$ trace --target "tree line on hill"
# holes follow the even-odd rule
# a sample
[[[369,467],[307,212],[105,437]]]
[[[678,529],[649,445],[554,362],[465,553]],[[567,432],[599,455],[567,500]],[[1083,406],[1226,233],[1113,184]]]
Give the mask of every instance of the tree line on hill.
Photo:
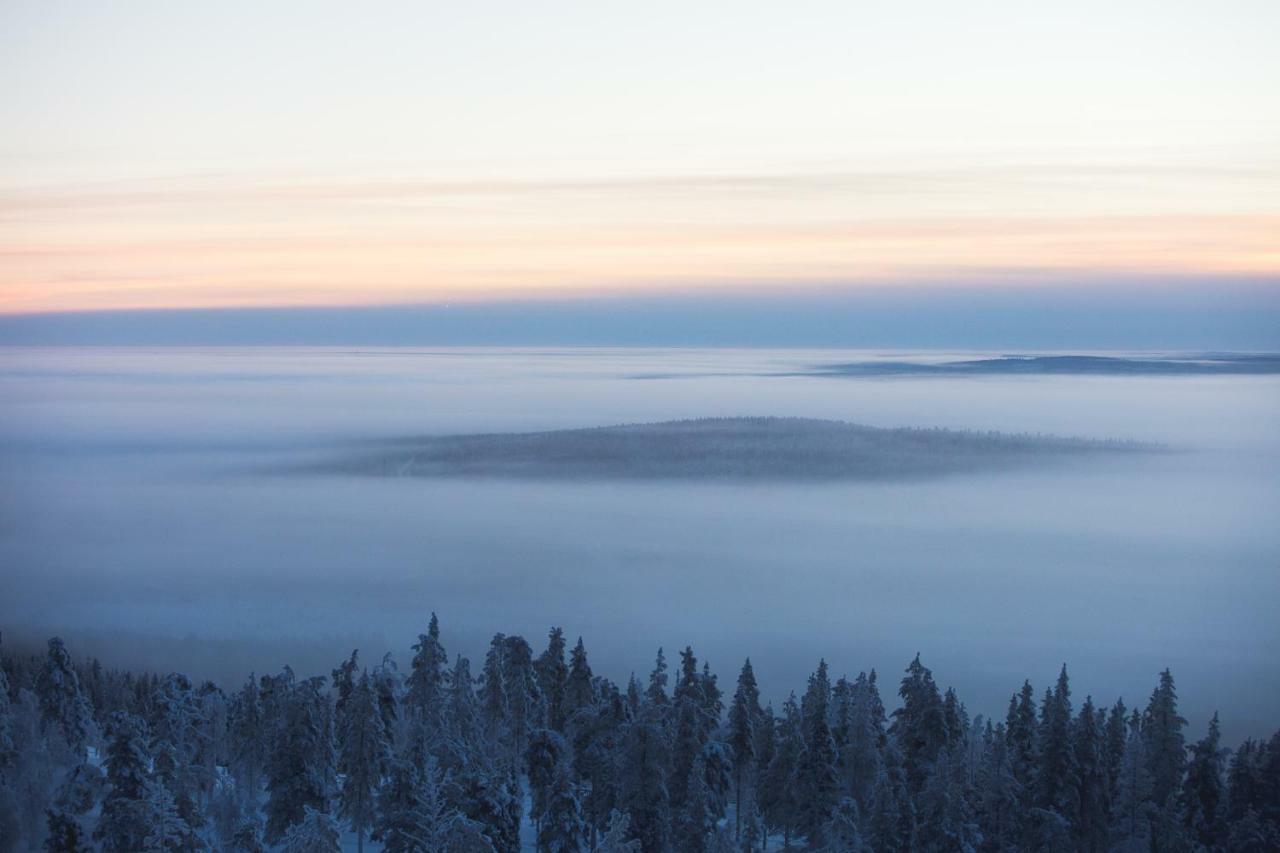
[[[941,690],[917,655],[899,681],[897,709],[887,714],[875,671],[835,679],[820,661],[801,696],[764,708],[749,659],[730,694],[687,647],[671,673],[661,648],[650,676],[621,686],[593,673],[581,638],[570,650],[562,630],[554,627],[541,654],[520,636],[494,635],[478,676],[465,656],[449,661],[434,614],[405,672],[389,656],[367,668],[354,652],[327,677],[299,678],[292,670],[250,679],[230,693],[210,682],[105,669],[96,659],[78,663],[56,637],[43,656],[4,655],[0,672],[0,850],[101,851],[338,851],[342,832],[392,853],[520,853],[522,842],[546,853],[748,853],[780,849],[820,851],[1224,851],[1258,853],[1280,849],[1280,735],[1224,750],[1215,716],[1202,738],[1189,744],[1171,673],[1164,671],[1144,707],[1074,703],[1066,668],[1039,698],[1029,681],[1013,694],[1004,720],[971,716],[953,689]]]

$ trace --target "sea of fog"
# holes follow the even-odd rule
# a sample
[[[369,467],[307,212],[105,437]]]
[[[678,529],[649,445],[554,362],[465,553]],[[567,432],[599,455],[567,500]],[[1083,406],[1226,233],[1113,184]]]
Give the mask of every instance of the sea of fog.
[[[1280,376],[805,376],[818,364],[972,357],[983,354],[824,351],[585,349],[0,349],[0,629],[10,650],[58,632],[79,655],[97,654],[108,663],[182,670],[230,684],[290,662],[299,673],[326,673],[355,646],[370,664],[392,650],[403,667],[431,611],[439,612],[447,650],[480,659],[493,632],[523,633],[538,650],[552,624],[584,637],[593,668],[616,679],[649,672],[656,649],[692,645],[730,687],[744,656],[750,655],[767,697],[777,703],[825,657],[836,674],[877,668],[889,694],[915,652],[978,713],[1003,715],[1008,696],[1029,676],[1039,693],[1066,661],[1077,700],[1145,702],[1161,668],[1173,668],[1186,716],[1198,732],[1218,708],[1229,740],[1271,732],[1280,717]],[[360,443],[417,436],[539,430],[743,414],[838,419],[879,427],[943,427],[1158,442],[1170,452],[1083,458],[1040,468],[868,482],[382,477],[307,470],[306,465]]]

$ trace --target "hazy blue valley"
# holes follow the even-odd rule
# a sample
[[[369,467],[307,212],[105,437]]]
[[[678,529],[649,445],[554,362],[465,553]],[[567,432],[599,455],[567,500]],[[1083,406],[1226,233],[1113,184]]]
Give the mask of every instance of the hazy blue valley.
[[[1280,379],[1269,356],[1103,353],[1037,356],[982,353],[630,349],[316,349],[312,348],[3,349],[0,362],[0,851],[40,844],[51,850],[385,851],[389,853],[719,853],[787,848],[844,853],[897,850],[1267,849],[1280,835],[1280,673],[1274,603],[1280,593]]]
[[[814,376],[823,364],[936,363],[984,358],[981,353],[718,350],[284,349],[9,349],[0,358],[0,564],[5,565],[0,613],[8,648],[57,634],[111,662],[235,681],[289,663],[301,672],[323,672],[354,646],[369,660],[403,647],[433,609],[445,615],[449,647],[477,658],[496,629],[540,637],[552,623],[588,640],[596,670],[617,679],[648,670],[654,649],[636,647],[636,635],[671,649],[692,644],[711,665],[728,668],[748,654],[777,702],[825,655],[835,673],[896,669],[918,652],[981,713],[1002,711],[1012,683],[1071,664],[1078,695],[1124,696],[1168,665],[1178,674],[1193,727],[1222,706],[1227,739],[1266,734],[1280,715],[1275,601],[1280,590],[1280,379],[1269,375],[1006,375]],[[934,428],[1159,445],[1159,451],[1066,453],[1049,439],[1017,452],[1047,464],[951,465],[924,478],[891,470],[873,478],[584,477],[525,470],[520,476],[378,477],[329,468],[334,460],[384,454],[404,441],[740,416],[838,420],[875,428]]]

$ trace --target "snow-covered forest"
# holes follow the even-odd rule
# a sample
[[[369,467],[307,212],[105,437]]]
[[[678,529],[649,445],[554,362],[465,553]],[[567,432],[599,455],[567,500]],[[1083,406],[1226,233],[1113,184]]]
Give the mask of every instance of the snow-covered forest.
[[[992,720],[969,712],[954,690],[941,688],[918,656],[899,678],[839,675],[820,660],[800,695],[764,708],[750,661],[723,681],[687,647],[669,660],[659,648],[652,672],[621,686],[593,673],[586,647],[554,627],[540,652],[522,637],[496,634],[477,673],[467,658],[447,654],[434,614],[403,668],[392,657],[366,662],[355,651],[326,676],[251,675],[238,687],[193,683],[188,677],[112,670],[51,638],[43,655],[5,653],[0,678],[0,848],[60,851],[332,851],[347,848],[393,851],[597,851],[649,853],[791,849],[833,851],[1263,851],[1280,849],[1280,735],[1224,749],[1215,717],[1205,732],[1187,732],[1171,672],[1162,672],[1145,702],[1073,697],[1066,667],[1049,686],[1014,685],[1006,716]]]

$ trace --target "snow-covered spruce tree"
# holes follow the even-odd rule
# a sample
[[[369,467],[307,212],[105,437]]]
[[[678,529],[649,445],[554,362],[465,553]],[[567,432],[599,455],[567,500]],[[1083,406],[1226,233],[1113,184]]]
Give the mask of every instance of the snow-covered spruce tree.
[[[741,668],[728,717],[728,741],[732,756],[734,773],[735,817],[735,838],[741,838],[741,822],[744,789],[748,786],[754,767],[756,739],[756,726],[761,714],[759,703],[759,691],[749,657]]]
[[[479,694],[481,718],[483,722],[484,739],[493,760],[509,763],[511,756],[511,732],[508,719],[509,705],[504,677],[505,669],[503,658],[506,650],[505,635],[499,633],[492,638],[481,674]]]
[[[1056,811],[1037,808],[1032,809],[1023,831],[1022,849],[1034,850],[1038,853],[1076,853],[1070,824],[1067,819],[1060,815]]]
[[[532,730],[543,726],[545,719],[545,708],[530,646],[521,636],[507,636],[505,640],[505,646],[502,658],[503,680],[507,704],[506,715],[507,724],[510,735],[511,763],[518,767],[522,760]]]
[[[676,814],[673,829],[673,840],[678,853],[707,853],[710,836],[716,824],[715,802],[705,780],[705,767],[700,754],[691,768],[685,795],[685,801]]]
[[[404,703],[407,721],[415,730],[410,736],[410,740],[416,740],[420,743],[429,743],[432,733],[438,731],[443,699],[447,655],[440,641],[439,623],[436,614],[432,612],[427,633],[419,636],[418,641],[413,647],[414,652],[410,672],[406,680],[406,692]]]
[[[1186,759],[1185,739],[1183,733],[1187,722],[1177,712],[1177,697],[1171,672],[1167,669],[1160,674],[1159,684],[1153,692],[1143,716],[1142,731],[1145,742],[1147,769],[1151,785],[1151,799],[1158,807],[1163,808],[1180,790]]]
[[[496,853],[520,853],[520,825],[522,814],[522,798],[518,781],[513,770],[499,766],[479,765],[451,778],[446,800],[478,826]]]
[[[1205,737],[1191,747],[1189,760],[1181,794],[1181,805],[1187,828],[1194,840],[1208,850],[1219,849],[1225,842],[1225,780],[1226,758],[1230,751],[1221,747],[1218,715],[1215,711]]]
[[[771,703],[763,708],[755,726],[754,762],[755,766],[750,794],[750,799],[758,818],[764,823],[762,796],[764,784],[764,777],[773,760],[776,749],[776,722]]]
[[[333,774],[333,751],[327,719],[327,702],[319,690],[319,679],[311,679],[289,687],[287,695],[280,696],[281,719],[274,733],[268,765],[267,785],[269,794],[266,810],[266,839],[271,843],[278,843],[289,828],[303,820],[309,809],[326,815]]]
[[[366,671],[350,691],[338,720],[340,750],[338,756],[338,771],[344,774],[339,803],[339,816],[348,820],[357,840],[357,849],[362,853],[366,833],[375,822],[377,795],[381,779],[390,762],[390,746],[386,741],[376,696]]]
[[[153,773],[171,795],[178,817],[193,830],[198,830],[205,823],[201,805],[202,787],[196,757],[198,748],[197,733],[200,721],[199,710],[190,680],[184,675],[173,673],[164,677],[153,694],[154,702],[150,728],[152,737],[150,747],[154,764]]]
[[[1151,785],[1148,767],[1146,740],[1142,731],[1142,717],[1135,708],[1129,719],[1125,750],[1117,788],[1117,797],[1112,808],[1113,818],[1110,835],[1113,849],[1119,853],[1136,853],[1150,850],[1151,824],[1155,807],[1151,801]]]
[[[258,796],[263,784],[268,746],[267,724],[260,700],[258,681],[252,674],[241,689],[232,698],[228,715],[230,768],[235,780],[237,793],[246,807],[256,810]]]
[[[495,853],[494,846],[479,824],[459,814],[455,814],[448,819],[442,828],[437,840],[437,846],[423,849],[414,853],[425,853],[429,850],[439,850],[451,853]]]
[[[413,763],[403,758],[394,762],[388,778],[380,793],[378,835],[384,841],[383,853],[434,853],[439,850],[455,853],[494,853],[494,848],[481,825],[467,817],[446,801],[444,788],[453,786],[447,775],[440,773],[431,762],[421,775]]]
[[[920,790],[938,753],[947,743],[948,735],[942,699],[929,669],[923,666],[918,653],[907,669],[899,691],[903,706],[893,712],[890,730],[901,750],[909,784],[913,793]]]
[[[873,792],[871,813],[868,820],[867,840],[877,853],[904,853],[916,850],[916,826],[914,806],[908,788],[908,782],[897,745],[891,741],[885,747],[883,764]]]
[[[668,682],[667,665],[663,650],[660,646],[656,655],[654,668],[651,672],[646,690],[646,697],[650,703],[657,707],[662,708],[666,706],[669,700],[666,690]]]
[[[633,839],[629,840],[629,829],[630,819],[628,815],[615,810],[610,814],[607,827],[594,846],[590,847],[590,853],[640,853],[641,847],[639,842]]]
[[[704,743],[712,738],[720,727],[723,710],[722,692],[719,688],[717,676],[711,671],[708,663],[704,661],[699,679],[700,695],[700,702],[702,713],[701,719],[704,730]]]
[[[851,797],[842,797],[835,807],[823,831],[824,845],[821,849],[827,853],[871,853],[862,837],[860,826],[862,822],[858,805]]]
[[[797,823],[811,847],[820,848],[824,845],[823,830],[838,799],[839,787],[835,747],[828,723],[829,702],[831,690],[826,661],[822,660],[809,679],[808,686],[801,703],[802,747],[794,774],[795,794],[798,806]]]
[[[124,712],[117,712],[112,718],[108,727],[109,735],[105,761],[108,787],[94,835],[104,853],[131,853],[143,849],[153,822],[150,802],[152,782],[150,775],[151,759],[146,730],[142,719]]]
[[[563,737],[553,729],[539,729],[532,734],[524,759],[531,797],[530,815],[536,831],[540,829],[550,801],[554,784],[569,759],[569,748]]]
[[[96,734],[91,705],[81,689],[80,681],[63,641],[57,637],[49,639],[46,660],[36,683],[36,694],[39,699],[43,727],[59,732],[68,748],[82,760],[85,756],[87,747]]]
[[[1185,826],[1183,815],[1175,795],[1166,801],[1165,805],[1156,809],[1152,823],[1151,846],[1162,853],[1199,853],[1200,849],[1194,842],[1190,833]]]
[[[623,726],[631,718],[625,700],[608,680],[598,679],[598,686],[592,689],[599,696],[594,705],[574,711],[567,727],[570,734],[575,774],[586,790],[583,799],[584,815],[593,833],[603,830],[613,809],[618,807],[620,777],[619,762],[620,742],[624,735]]]
[[[394,749],[398,749],[400,745],[401,704],[404,691],[403,681],[392,655],[389,651],[371,673],[371,680],[378,702],[379,711],[383,726],[385,739]]]
[[[568,762],[562,760],[557,764],[554,776],[548,788],[544,810],[537,834],[537,848],[542,853],[579,853],[585,849],[585,828],[578,791],[571,777]]]
[[[346,705],[355,687],[359,670],[358,661],[358,649],[352,651],[351,655],[331,672],[332,691],[335,695],[334,708],[336,719],[342,721]]]
[[[595,701],[592,671],[588,661],[583,639],[579,637],[571,653],[565,689],[565,712],[568,717],[582,709],[589,708]]]
[[[563,735],[567,718],[567,698],[566,694],[568,674],[566,659],[566,643],[563,631],[560,627],[553,627],[549,632],[547,649],[536,660],[536,671],[541,692],[545,702],[547,722],[548,727]]]
[[[285,664],[280,673],[273,676],[265,675],[259,679],[258,697],[264,724],[264,733],[265,759],[269,761],[271,750],[275,743],[280,730],[284,725],[287,709],[296,687],[296,677],[291,667]]]
[[[254,817],[243,818],[235,829],[226,845],[226,853],[265,853],[265,848],[262,841],[262,826]]]
[[[1245,812],[1239,821],[1230,824],[1226,845],[1226,849],[1232,853],[1271,853],[1280,847],[1280,835],[1263,823],[1256,811],[1250,809]]]
[[[1105,769],[1107,782],[1107,792],[1106,796],[1108,825],[1114,820],[1115,805],[1119,798],[1119,786],[1124,757],[1127,734],[1127,710],[1122,700],[1117,700],[1107,714],[1102,746],[1103,754],[1103,764]]]
[[[1008,752],[1005,724],[1001,722],[993,727],[988,721],[983,735],[982,754],[977,773],[977,796],[976,809],[979,828],[983,836],[986,849],[1005,850],[1015,847],[1018,839],[1018,784],[1013,775]]]
[[[799,804],[793,782],[804,745],[800,709],[793,693],[784,704],[781,718],[777,722],[773,742],[773,755],[761,778],[759,796],[760,807],[766,826],[784,836],[784,845],[789,846],[797,825]]]
[[[427,634],[419,635],[417,643],[412,646],[415,653],[411,663],[410,673],[407,678],[405,704],[425,710],[438,707],[440,694],[443,687],[444,669],[447,664],[447,655],[440,639],[439,621],[434,611],[430,618]]]
[[[878,688],[876,672],[872,670],[870,674],[860,673],[851,686],[848,699],[849,715],[839,758],[839,765],[846,789],[864,813],[869,805],[874,784],[879,772],[886,736],[886,713]]]
[[[713,828],[707,840],[707,853],[739,853],[738,844],[734,837],[734,829],[717,824]]]
[[[629,816],[629,838],[638,841],[641,853],[665,853],[670,835],[670,804],[666,778],[670,757],[670,749],[661,721],[661,710],[647,702],[638,718],[622,726],[617,809]]]
[[[9,782],[8,775],[16,758],[17,749],[13,736],[13,726],[11,720],[12,713],[8,679],[4,670],[0,668],[0,788]]]
[[[1256,758],[1261,748],[1265,747],[1265,742],[1260,743],[1248,737],[1232,754],[1226,777],[1227,795],[1226,812],[1228,821],[1234,822],[1243,818],[1246,812],[1260,804],[1259,790],[1261,780]]]
[[[435,766],[429,764],[424,775],[420,775],[416,765],[406,758],[393,759],[387,776],[378,794],[378,821],[375,829],[377,837],[383,842],[385,853],[410,853],[427,848],[429,841],[434,838],[443,817],[444,804],[437,791]]]
[[[50,853],[89,853],[93,850],[89,837],[74,815],[58,810],[51,809],[46,811],[47,819],[47,834],[41,849]]]
[[[700,757],[703,768],[703,779],[710,795],[714,813],[718,819],[726,814],[728,807],[730,790],[732,786],[732,771],[733,763],[727,745],[721,741],[713,738],[704,745]]]
[[[69,769],[56,789],[48,815],[49,826],[52,834],[54,821],[59,822],[59,829],[67,828],[67,820],[78,821],[79,817],[90,813],[100,801],[105,787],[105,778],[101,770],[93,763],[84,762]],[[81,831],[80,836],[87,840],[87,833]]]
[[[1070,818],[1076,844],[1081,853],[1100,853],[1108,849],[1108,839],[1110,804],[1110,790],[1105,754],[1106,712],[1101,709],[1095,710],[1091,696],[1086,698],[1074,725],[1074,762],[1077,781],[1077,791],[1074,799],[1076,810]]]
[[[143,843],[145,851],[163,851],[167,853],[193,853],[207,850],[207,846],[203,843],[189,823],[181,816],[172,795],[162,782],[155,780],[149,787],[148,806],[148,831]]]
[[[1015,782],[1018,799],[1018,807],[1015,814],[1016,836],[1023,837],[1031,812],[1036,806],[1036,799],[1039,791],[1037,741],[1038,726],[1033,687],[1029,681],[1025,681],[1019,691],[1011,697],[1006,718],[1006,742],[1010,769]]]
[[[678,814],[683,807],[694,764],[719,723],[720,707],[720,695],[713,676],[708,672],[699,672],[696,658],[691,648],[687,647],[681,653],[681,673],[673,698],[675,721],[672,750],[672,765],[669,785],[672,810]]]
[[[930,774],[916,800],[917,848],[924,853],[941,853],[945,851],[975,851],[982,838],[964,787],[959,766],[954,763],[951,748],[941,750],[931,766]]]
[[[448,676],[446,685],[445,738],[441,748],[436,750],[435,757],[441,768],[449,772],[461,771],[476,761],[484,760],[487,753],[483,740],[483,725],[468,658],[459,656]]]
[[[673,704],[671,721],[672,759],[668,784],[673,812],[678,815],[683,807],[695,763],[701,747],[698,704],[694,698],[682,696],[678,686]]]
[[[846,676],[842,675],[834,681],[831,689],[828,714],[830,730],[836,751],[836,765],[842,794],[848,794],[852,788],[847,781],[847,775],[844,760],[852,735],[853,701],[853,684]]]
[[[230,747],[228,735],[228,718],[229,712],[228,697],[215,683],[205,680],[194,692],[194,706],[195,716],[192,734],[194,740],[192,758],[192,774],[200,800],[206,804],[221,785],[223,770],[230,762]]]
[[[92,657],[88,667],[80,673],[83,690],[91,706],[95,720],[104,720],[115,708],[109,706],[109,699],[107,693],[107,679],[106,672],[101,662],[97,657]]]
[[[261,824],[258,819],[259,809],[246,803],[241,793],[237,791],[235,781],[224,774],[211,793],[205,806],[207,824],[201,835],[212,843],[214,849],[236,849],[237,840],[252,827],[255,831],[251,834],[261,848]],[[252,846],[246,836],[243,843]]]
[[[755,853],[763,847],[766,837],[765,828],[756,803],[754,797],[750,797],[745,800],[740,820],[739,835],[736,846],[737,853]]]
[[[951,750],[953,759],[959,758],[960,753],[959,748],[965,740],[969,725],[968,714],[953,687],[948,687],[943,695],[943,715],[946,726],[946,736],[945,747]]]
[[[326,813],[305,805],[302,818],[289,827],[283,838],[279,853],[340,853],[341,849],[339,831],[336,821]]]
[[[1265,747],[1257,752],[1255,760],[1258,767],[1258,784],[1255,790],[1260,795],[1259,812],[1263,821],[1269,825],[1272,837],[1280,838],[1280,731],[1277,731],[1266,743]]]
[[[1280,849],[1280,731],[1268,741],[1246,740],[1235,753],[1228,770],[1227,807],[1227,818],[1232,827],[1230,834],[1236,846],[1228,846],[1232,850],[1243,849],[1250,839],[1261,838],[1271,845],[1263,849]]]
[[[1036,807],[1053,812],[1069,821],[1077,812],[1078,779],[1072,740],[1072,715],[1068,675],[1064,664],[1054,689],[1046,692],[1041,708],[1038,738]]]
[[[643,691],[639,681],[634,672],[632,672],[629,677],[626,692],[626,702],[627,712],[629,717],[635,717],[639,712],[644,701]]]
[[[56,756],[50,748],[37,697],[28,689],[20,687],[8,713],[9,731],[15,747],[9,758],[0,787],[0,827],[6,840],[16,845],[25,840],[30,847],[38,845],[45,832],[49,793],[56,783],[56,779],[70,755],[65,746],[60,746]],[[13,683],[20,684],[25,678],[26,673],[14,672]],[[61,734],[54,737],[61,745]]]

